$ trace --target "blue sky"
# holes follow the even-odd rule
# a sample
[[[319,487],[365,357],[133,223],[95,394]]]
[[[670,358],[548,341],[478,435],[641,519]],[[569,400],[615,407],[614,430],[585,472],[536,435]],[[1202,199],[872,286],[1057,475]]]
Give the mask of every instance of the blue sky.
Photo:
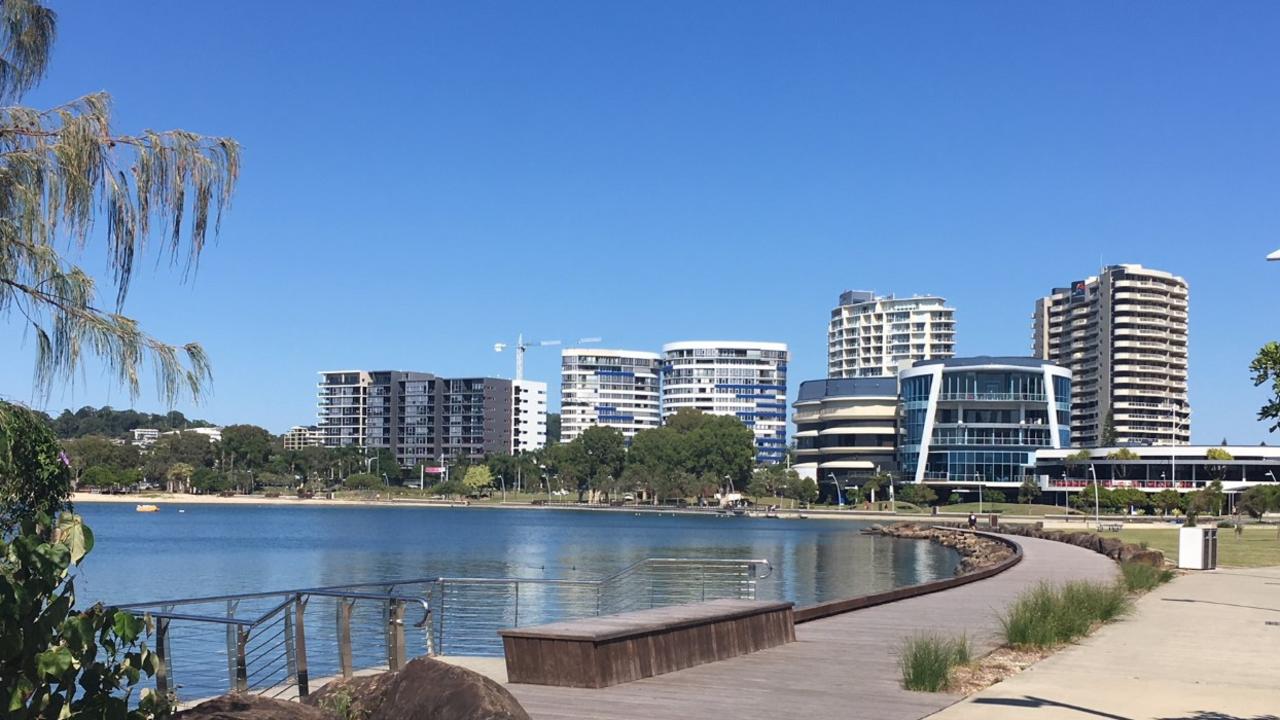
[[[959,354],[1028,354],[1034,298],[1109,263],[1136,262],[1181,274],[1190,281],[1193,431],[1196,442],[1275,442],[1254,418],[1264,394],[1251,386],[1247,365],[1257,347],[1278,335],[1275,313],[1280,266],[1261,259],[1280,245],[1280,95],[1277,91],[1279,4],[1258,2],[572,3],[271,3],[60,3],[60,36],[49,78],[26,102],[42,107],[102,88],[113,94],[121,131],[174,128],[235,137],[244,145],[244,175],[219,243],[207,250],[194,284],[147,262],[125,309],[164,340],[203,342],[215,365],[214,391],[201,406],[178,409],[219,422],[253,422],[277,431],[313,421],[317,369],[393,367],[450,375],[511,374],[514,359],[491,348],[499,340],[604,336],[606,346],[657,350],[664,341],[707,338],[781,340],[792,347],[791,385],[824,375],[827,314],[844,288],[944,295],[957,309]],[[0,395],[30,402],[33,349],[11,318],[0,334]],[[72,388],[55,390],[47,407],[131,403],[91,364]],[[529,352],[527,376],[558,384],[558,352]],[[134,405],[159,411],[152,386]],[[86,269],[102,273],[102,257],[89,254]]]

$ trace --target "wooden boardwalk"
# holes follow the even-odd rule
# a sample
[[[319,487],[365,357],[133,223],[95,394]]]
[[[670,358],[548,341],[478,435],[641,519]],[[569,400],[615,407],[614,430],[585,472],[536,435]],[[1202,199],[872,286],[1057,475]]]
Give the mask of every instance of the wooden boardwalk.
[[[957,588],[798,625],[797,642],[748,655],[603,689],[582,689],[513,684],[507,686],[536,720],[605,719],[655,720],[697,718],[781,720],[839,718],[877,720],[916,720],[958,701],[958,696],[909,692],[901,689],[896,652],[904,638],[918,631],[966,632],[979,655],[997,646],[998,612],[1024,589],[1042,580],[1060,581],[1076,579],[1112,580],[1118,572],[1114,562],[1093,552],[1065,544],[1029,538],[1013,538],[1024,548],[1024,561],[998,576]]]

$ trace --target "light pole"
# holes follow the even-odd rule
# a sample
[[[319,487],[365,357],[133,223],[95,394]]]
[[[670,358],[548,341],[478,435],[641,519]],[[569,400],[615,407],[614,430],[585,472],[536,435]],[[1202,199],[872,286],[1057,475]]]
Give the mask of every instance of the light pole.
[[[976,475],[978,482],[979,503],[978,514],[981,515],[983,511],[983,474],[979,471]]]
[[[503,500],[502,501],[504,504],[506,501],[506,493],[505,480],[503,476],[499,474],[498,478],[501,484]]]
[[[1095,524],[1100,527],[1100,507],[1099,484],[1094,465],[1091,463],[1089,466],[1089,470],[1093,476],[1093,480],[1095,499]]]
[[[829,473],[828,476],[832,481],[835,486],[837,494],[837,499],[838,507],[843,508],[845,504],[839,481],[837,479],[834,473]]]

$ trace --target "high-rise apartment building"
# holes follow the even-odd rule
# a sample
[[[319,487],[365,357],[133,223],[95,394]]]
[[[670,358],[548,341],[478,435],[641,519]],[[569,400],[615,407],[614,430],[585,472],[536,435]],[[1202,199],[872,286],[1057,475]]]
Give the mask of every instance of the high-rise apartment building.
[[[944,298],[933,296],[915,296],[907,298],[881,297],[867,291],[846,291],[840,295],[838,306],[831,311],[828,335],[828,376],[834,378],[871,377],[894,377],[899,370],[917,360],[953,357],[955,345],[955,310],[947,306]]]
[[[879,472],[895,472],[898,434],[897,377],[882,378],[834,378],[801,382],[793,416],[796,427],[796,471],[823,484],[836,483],[843,487],[858,485]]]
[[[352,446],[392,450],[403,467],[460,457],[477,458],[487,454],[513,453],[542,447],[546,434],[546,383],[490,378],[443,378],[427,373],[395,371],[350,371],[320,372],[318,426],[325,447]]]
[[[282,445],[284,450],[298,451],[304,448],[323,445],[323,434],[316,425],[310,426],[295,426],[282,435]]]
[[[1113,421],[1116,444],[1187,444],[1190,440],[1190,407],[1188,403],[1188,284],[1182,277],[1130,263],[1105,267],[1098,276],[1072,282],[1035,302],[1033,354],[1071,369],[1074,379],[1072,413],[1073,436],[1079,446],[1092,447],[1104,444],[1104,429],[1109,413]]]
[[[776,463],[784,460],[786,451],[787,387],[787,365],[789,356],[786,344],[770,342],[690,341],[670,343],[663,346],[661,405],[664,420],[684,408],[692,408],[710,414],[735,416],[755,432],[757,461],[761,463]]]
[[[571,348],[562,351],[561,390],[561,442],[570,442],[579,436],[589,427],[598,425],[617,428],[628,441],[640,430],[658,427],[661,421],[660,402],[660,356],[656,353],[627,350]]]

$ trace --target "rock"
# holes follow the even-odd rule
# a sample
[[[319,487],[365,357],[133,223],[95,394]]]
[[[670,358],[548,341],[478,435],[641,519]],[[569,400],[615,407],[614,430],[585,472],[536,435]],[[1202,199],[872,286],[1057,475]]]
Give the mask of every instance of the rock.
[[[1138,545],[1126,544],[1121,551],[1118,559],[1122,562],[1129,562],[1149,565],[1158,568],[1163,567],[1165,560],[1163,553],[1157,550],[1145,549]]]
[[[303,701],[308,705],[331,709],[347,706],[347,717],[365,720],[529,720],[529,716],[510,693],[498,683],[475,672],[429,658],[418,658],[409,662],[399,671],[329,683]]]
[[[337,720],[337,716],[316,707],[254,695],[233,693],[217,697],[175,714],[175,720]]]

